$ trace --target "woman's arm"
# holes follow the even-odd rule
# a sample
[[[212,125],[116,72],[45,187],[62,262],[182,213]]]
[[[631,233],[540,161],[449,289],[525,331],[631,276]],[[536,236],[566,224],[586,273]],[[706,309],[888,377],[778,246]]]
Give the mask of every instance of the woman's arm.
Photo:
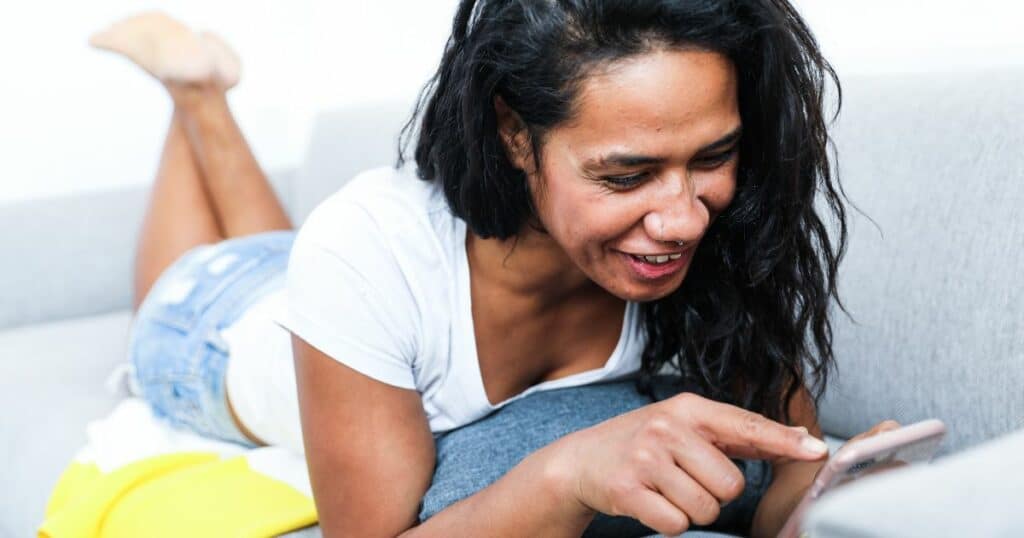
[[[826,463],[826,459],[815,461],[798,461],[787,459],[780,459],[772,463],[772,482],[762,498],[755,513],[750,533],[752,537],[773,537],[777,535],[789,516],[813,481],[818,470]],[[802,387],[790,404],[790,415],[794,426],[804,426],[810,434],[819,439],[824,437],[817,419],[813,401],[805,387]]]
[[[321,531],[325,538],[346,536],[387,537],[397,536],[580,536],[595,514],[580,507],[571,491],[564,490],[569,481],[564,475],[565,467],[554,460],[556,442],[533,453],[490,486],[434,515],[417,527],[419,505],[431,482],[435,460],[435,447],[418,392],[381,383],[334,360],[293,335],[293,344],[304,444]]]
[[[617,416],[594,426],[567,435],[533,453],[492,486],[434,516],[409,534],[444,536],[455,534],[499,536],[580,536],[597,512],[633,517],[661,534],[679,534],[692,524],[709,524],[718,517],[719,499],[732,500],[742,493],[742,476],[726,456],[785,458],[804,461],[818,461],[824,454],[824,447],[812,446],[805,432],[787,427],[740,408],[686,393]]]
[[[791,462],[784,464],[774,464],[773,469],[773,480],[758,506],[753,522],[750,535],[755,538],[777,536],[788,518],[812,483],[816,473],[825,464],[821,462]]]
[[[751,530],[751,537],[776,537],[788,518],[813,482],[818,472],[825,464],[827,460],[805,462],[783,459],[773,463],[773,478],[756,511]],[[813,402],[806,388],[802,388],[790,406],[790,414],[795,426],[805,426],[811,434],[819,439],[824,437],[817,420]],[[846,442],[866,438],[900,426],[896,421],[887,420],[879,423],[869,430],[855,436]]]
[[[363,537],[393,537],[417,523],[419,503],[430,484],[435,461],[435,447],[419,394],[415,391],[389,385],[364,375],[329,357],[294,335],[292,341],[303,439],[310,480],[321,531],[324,537],[358,536]]]
[[[516,537],[523,536],[554,538],[579,538],[597,513],[580,505],[571,491],[566,489],[571,482],[566,474],[567,466],[560,463],[557,455],[559,440],[529,455],[494,483],[471,496],[451,505],[419,525],[400,535],[403,538],[462,536]]]

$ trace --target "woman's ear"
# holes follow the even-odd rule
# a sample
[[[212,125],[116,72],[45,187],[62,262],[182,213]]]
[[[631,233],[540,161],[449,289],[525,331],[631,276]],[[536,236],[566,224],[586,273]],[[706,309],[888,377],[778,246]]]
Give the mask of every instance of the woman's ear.
[[[494,104],[498,128],[498,133],[502,140],[507,155],[513,166],[527,173],[532,172],[535,162],[528,130],[525,124],[517,113],[511,109],[500,95],[495,95]]]

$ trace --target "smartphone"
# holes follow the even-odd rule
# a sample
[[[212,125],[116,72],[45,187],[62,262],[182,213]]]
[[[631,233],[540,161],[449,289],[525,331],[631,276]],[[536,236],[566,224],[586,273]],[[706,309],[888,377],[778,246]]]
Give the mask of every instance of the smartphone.
[[[946,433],[946,426],[939,419],[929,419],[893,430],[883,432],[867,438],[849,442],[842,446],[823,466],[801,501],[794,510],[780,532],[779,538],[795,538],[799,537],[804,516],[814,501],[827,491],[864,476],[887,469],[913,463],[930,461],[938,449]]]

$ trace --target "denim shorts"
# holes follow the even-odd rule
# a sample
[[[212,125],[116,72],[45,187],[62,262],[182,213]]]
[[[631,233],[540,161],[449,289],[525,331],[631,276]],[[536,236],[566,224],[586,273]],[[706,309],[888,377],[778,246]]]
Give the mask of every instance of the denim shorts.
[[[188,429],[205,436],[256,447],[236,426],[228,409],[225,380],[229,349],[219,332],[240,317],[250,305],[269,291],[282,285],[295,232],[288,230],[253,234],[191,248],[164,270],[142,302],[133,320],[129,340],[129,355],[134,384],[158,417],[166,419],[174,426]]]

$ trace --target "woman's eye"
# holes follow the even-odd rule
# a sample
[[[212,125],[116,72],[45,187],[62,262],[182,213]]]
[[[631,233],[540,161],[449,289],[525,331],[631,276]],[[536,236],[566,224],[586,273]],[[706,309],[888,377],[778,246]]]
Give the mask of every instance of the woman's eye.
[[[697,160],[697,163],[700,168],[716,168],[730,161],[737,153],[737,149],[735,147],[725,152]]]
[[[647,173],[642,173],[626,176],[608,176],[601,178],[606,182],[614,185],[618,187],[629,187],[635,185],[647,177]]]

